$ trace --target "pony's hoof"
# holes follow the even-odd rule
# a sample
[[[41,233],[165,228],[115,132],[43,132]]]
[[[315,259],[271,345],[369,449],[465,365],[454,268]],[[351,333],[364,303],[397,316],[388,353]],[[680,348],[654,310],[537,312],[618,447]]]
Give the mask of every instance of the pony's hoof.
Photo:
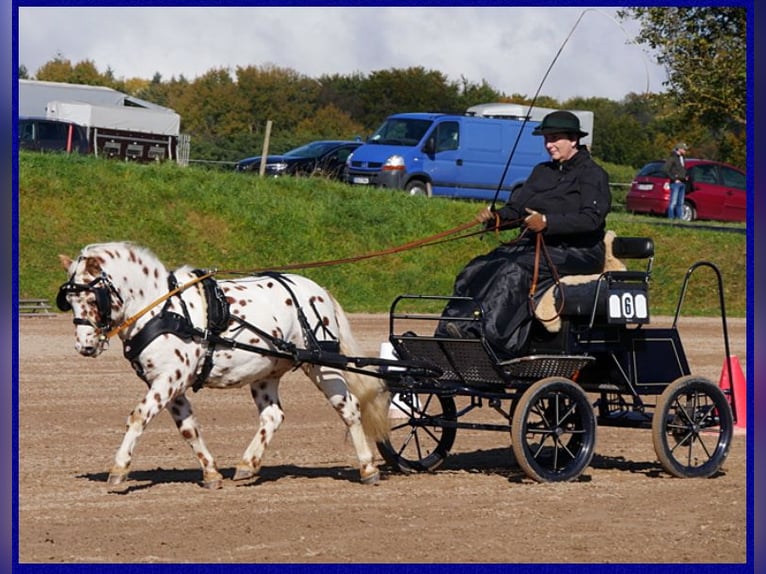
[[[244,464],[238,464],[235,468],[235,473],[232,480],[237,481],[246,480],[255,477],[258,473],[259,468],[253,468],[252,466]]]
[[[380,473],[378,469],[374,469],[374,470],[361,473],[361,483],[371,485],[378,483],[380,479]]]
[[[211,472],[203,476],[202,486],[207,489],[211,490],[215,490],[223,488],[223,478],[221,474],[217,472]]]
[[[110,485],[118,485],[126,481],[127,477],[127,472],[115,472],[113,471],[108,474],[107,483]]]
[[[204,480],[202,483],[203,488],[210,490],[217,490],[223,488],[223,482],[222,478],[218,479]]]

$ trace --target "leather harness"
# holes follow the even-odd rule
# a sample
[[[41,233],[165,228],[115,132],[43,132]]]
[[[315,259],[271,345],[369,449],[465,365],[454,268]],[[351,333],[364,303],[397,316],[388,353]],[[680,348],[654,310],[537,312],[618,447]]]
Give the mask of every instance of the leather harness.
[[[183,315],[169,310],[171,299],[166,300],[161,312],[153,317],[132,337],[124,341],[123,352],[140,378],[146,381],[143,368],[138,358],[142,351],[157,337],[164,334],[171,334],[189,342],[194,338],[208,341],[208,344],[203,365],[194,382],[192,387],[195,392],[201,388],[212,370],[214,353],[219,334],[226,330],[230,320],[229,303],[215,280],[211,276],[201,280],[207,309],[207,329],[201,329],[193,325],[185,302],[182,297],[178,296]],[[168,288],[171,292],[178,287],[175,275],[171,272],[168,276]],[[191,272],[200,277],[206,273],[202,270],[196,269]]]
[[[269,334],[241,318],[231,314],[228,301],[215,280],[210,276],[201,281],[207,305],[207,329],[201,329],[193,325],[185,302],[178,294],[183,315],[169,310],[171,298],[167,299],[160,313],[151,318],[133,337],[124,341],[123,352],[140,378],[145,381],[144,370],[138,358],[142,351],[157,337],[164,334],[171,334],[185,341],[196,339],[208,342],[203,365],[192,386],[194,393],[201,389],[213,368],[213,356],[218,344],[231,349],[240,349],[278,358],[291,359],[297,364],[304,362],[314,362],[341,367],[349,360],[339,354],[339,342],[333,333],[329,331],[322,321],[317,321],[316,326],[313,330],[285,276],[276,272],[260,274],[270,276],[282,285],[293,300],[309,349],[298,349],[293,343]],[[219,336],[227,329],[231,322],[236,322],[271,343],[275,349],[254,346]],[[177,281],[172,271],[168,277],[168,287],[171,292],[177,288]],[[317,340],[317,329],[322,330],[329,340]],[[319,314],[313,301],[309,304],[318,318]],[[201,270],[193,270],[194,274],[200,277],[205,273]]]

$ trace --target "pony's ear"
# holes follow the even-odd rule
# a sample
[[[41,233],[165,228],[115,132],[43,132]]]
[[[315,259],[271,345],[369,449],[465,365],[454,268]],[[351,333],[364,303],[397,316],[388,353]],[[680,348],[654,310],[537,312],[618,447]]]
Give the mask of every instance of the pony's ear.
[[[59,259],[64,269],[68,271],[72,263],[72,261],[71,257],[67,256],[68,255],[59,254]]]

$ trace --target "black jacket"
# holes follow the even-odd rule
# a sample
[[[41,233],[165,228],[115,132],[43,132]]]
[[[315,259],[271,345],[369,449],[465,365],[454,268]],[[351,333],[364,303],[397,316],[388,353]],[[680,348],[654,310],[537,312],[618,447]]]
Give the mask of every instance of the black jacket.
[[[677,152],[673,151],[664,164],[663,170],[667,174],[671,181],[685,181],[687,176],[686,170],[684,166],[681,162],[680,156]]]
[[[497,211],[503,227],[514,227],[520,225],[528,208],[546,215],[547,227],[543,232],[547,245],[589,247],[603,240],[606,217],[611,207],[611,197],[607,173],[593,161],[589,152],[582,147],[570,160],[563,162],[545,162],[537,165],[521,188],[513,193],[508,203]]]

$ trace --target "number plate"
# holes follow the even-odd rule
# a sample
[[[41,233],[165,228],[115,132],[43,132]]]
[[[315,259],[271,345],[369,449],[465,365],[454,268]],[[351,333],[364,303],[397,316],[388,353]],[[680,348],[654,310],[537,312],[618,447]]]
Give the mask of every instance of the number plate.
[[[361,184],[365,185],[369,184],[369,178],[367,177],[358,177],[356,176],[352,178],[352,182],[355,184]]]
[[[649,183],[640,183],[642,184],[638,184],[637,188],[642,191],[650,191],[654,188],[653,184]]]
[[[649,323],[649,312],[647,295],[646,291],[640,290],[611,290],[608,295],[608,319],[609,323]]]

